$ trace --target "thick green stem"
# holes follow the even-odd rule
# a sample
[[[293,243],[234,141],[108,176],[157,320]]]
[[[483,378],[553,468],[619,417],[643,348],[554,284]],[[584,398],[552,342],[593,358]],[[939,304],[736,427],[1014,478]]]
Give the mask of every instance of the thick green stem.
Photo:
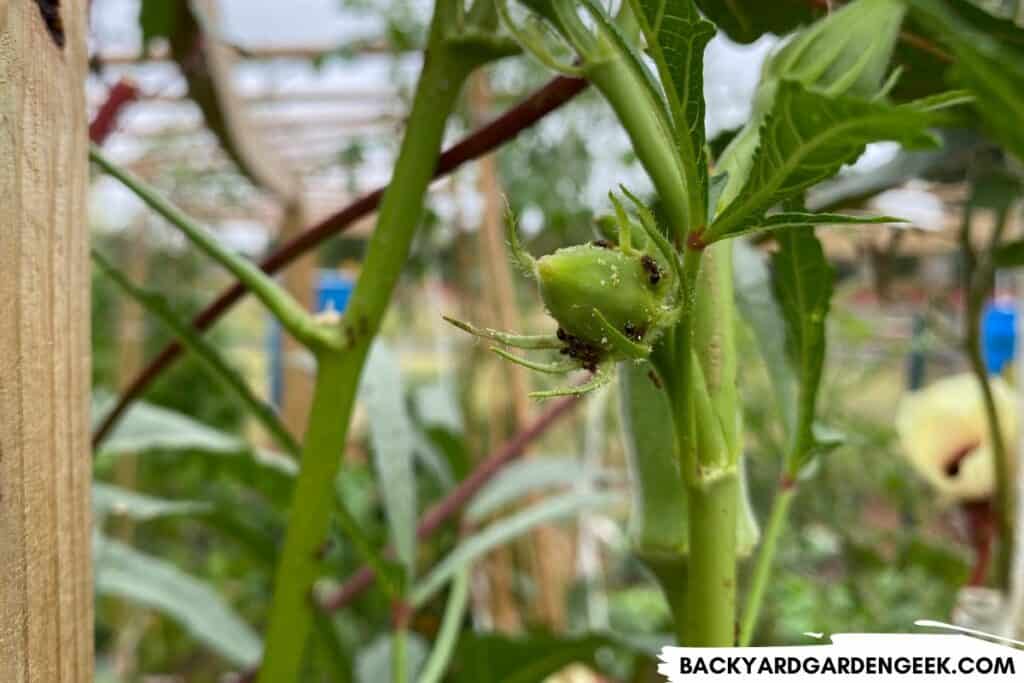
[[[347,358],[333,352],[320,358],[310,417],[301,458],[301,467],[293,494],[293,503],[285,542],[277,568],[269,625],[266,637],[266,650],[260,676],[261,681],[299,681],[302,659],[313,616],[314,601],[312,587],[320,567],[319,556],[329,523],[329,512],[333,507],[333,483],[340,465],[347,427],[347,415],[353,399],[345,380],[350,373]]]
[[[685,633],[686,645],[697,647],[727,647],[735,644],[736,543],[737,511],[740,491],[737,473],[733,471],[721,473],[709,481],[689,489],[690,552]]]
[[[437,161],[446,122],[465,79],[477,62],[462,59],[445,47],[437,15],[391,184],[383,197],[379,218],[356,286],[342,322],[343,350],[322,353],[298,481],[295,489],[285,542],[275,578],[275,589],[260,680],[267,683],[298,680],[305,642],[310,628],[314,606],[311,591],[318,567],[316,556],[327,532],[335,479],[337,475],[360,376],[372,339],[376,334],[405,261],[422,214],[423,198]]]
[[[587,77],[605,96],[631,140],[633,148],[652,181],[671,224],[670,234],[682,240],[690,226],[683,176],[671,134],[659,113],[659,105],[653,101],[648,90],[639,82],[640,78],[624,60],[616,57],[596,62],[587,66],[584,71]]]
[[[767,584],[772,571],[779,538],[787,522],[789,510],[797,490],[795,484],[787,480],[781,484],[773,501],[772,508],[755,566],[741,622],[739,637],[739,646],[749,646],[758,620]]]

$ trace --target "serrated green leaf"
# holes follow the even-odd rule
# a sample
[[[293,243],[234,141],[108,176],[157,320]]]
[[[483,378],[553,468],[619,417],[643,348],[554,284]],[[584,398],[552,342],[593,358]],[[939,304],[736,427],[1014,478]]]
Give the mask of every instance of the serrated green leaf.
[[[953,48],[955,66],[951,73],[954,80],[966,87],[977,96],[977,110],[993,135],[1020,159],[1024,160],[1024,128],[1019,124],[1024,118],[1024,30],[1010,21],[995,17],[964,0],[910,0],[913,16],[939,40]]]
[[[167,299],[161,294],[147,290],[133,283],[118,269],[97,251],[93,249],[92,256],[99,269],[126,294],[166,326],[189,352],[194,354],[208,371],[234,393],[284,450],[294,455],[298,454],[299,446],[271,406],[254,394],[241,374],[231,366],[216,347],[211,343],[189,323],[183,320],[175,313]]]
[[[141,553],[126,545],[95,533],[94,538],[94,555],[95,589],[98,594],[123,598],[158,611],[177,622],[191,635],[234,665],[248,668],[258,663],[261,655],[262,645],[258,636],[232,609],[210,585],[183,572],[173,565],[161,559]]]
[[[481,531],[465,538],[413,588],[409,602],[413,607],[420,607],[440,590],[457,572],[494,548],[525,533],[537,525],[576,514],[583,510],[606,507],[621,501],[621,496],[613,493],[568,492],[545,500],[519,511],[488,526]]]
[[[370,424],[370,437],[373,450],[373,460],[393,544],[399,559],[411,578],[414,572],[416,545],[417,501],[414,462],[417,440],[415,428],[406,409],[404,389],[397,355],[384,343],[376,342],[370,352],[358,395],[365,404]]]
[[[786,455],[786,471],[791,476],[797,476],[815,449],[814,422],[817,396],[820,385],[826,350],[825,322],[830,307],[834,274],[812,227],[802,227],[780,232],[776,237],[781,249],[772,256],[773,274],[773,287],[782,312],[786,328],[786,344],[787,354],[796,374],[799,386],[794,428],[790,436],[790,446]]]
[[[717,236],[714,241],[722,239],[803,226],[834,225],[856,225],[906,223],[905,219],[889,216],[857,216],[827,213],[799,212],[779,212],[762,217],[756,224],[747,227],[738,232]]]
[[[933,113],[919,110],[913,105],[895,105],[849,97],[830,97],[809,91],[797,83],[786,80],[779,85],[770,111],[761,130],[759,144],[753,158],[750,172],[742,188],[712,224],[709,237],[735,233],[758,221],[773,206],[832,176],[846,163],[854,161],[870,142],[892,140],[911,148],[934,146],[936,140],[926,129],[935,121]]]
[[[685,167],[688,171],[686,181],[698,183],[698,197],[706,203],[707,164],[706,150],[703,54],[707,45],[716,33],[715,26],[702,18],[691,0],[633,0],[634,7],[647,41],[648,49],[658,68],[672,117],[677,145]]]
[[[145,521],[168,516],[203,514],[212,511],[212,505],[202,501],[184,501],[163,499],[141,494],[131,490],[100,482],[93,482],[92,487],[92,508],[96,518],[103,518],[112,514],[125,516],[138,521]]]

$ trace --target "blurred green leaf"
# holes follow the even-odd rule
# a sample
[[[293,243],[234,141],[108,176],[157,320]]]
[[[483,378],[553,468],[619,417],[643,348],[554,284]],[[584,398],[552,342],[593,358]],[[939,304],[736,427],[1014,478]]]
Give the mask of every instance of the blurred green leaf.
[[[118,597],[156,610],[177,622],[195,638],[234,665],[240,667],[251,667],[259,662],[262,646],[259,637],[232,609],[210,585],[185,573],[164,560],[141,553],[126,545],[104,537],[97,533],[94,537],[94,557],[95,589],[99,595]]]
[[[977,110],[993,135],[1020,159],[1024,161],[1024,128],[1019,124],[1024,118],[1024,30],[1010,21],[993,16],[966,0],[911,0],[910,5],[915,19],[923,24],[937,40],[949,45],[954,53],[954,67],[950,73],[954,81],[970,89],[977,97]]]
[[[438,592],[457,572],[491,550],[543,523],[574,515],[583,510],[607,507],[622,500],[621,495],[610,493],[583,493],[571,492],[549,498],[517,512],[488,526],[481,531],[465,538],[413,588],[409,603],[415,606],[421,606]]]
[[[131,490],[95,481],[92,486],[92,506],[95,517],[102,518],[112,515],[122,515],[138,521],[145,521],[168,516],[204,514],[211,511],[213,506],[208,503],[200,501],[186,501],[170,500],[144,495]]]
[[[369,420],[374,464],[394,547],[410,578],[415,574],[417,502],[414,460],[417,443],[416,432],[406,409],[404,392],[398,357],[386,344],[377,341],[372,347],[364,372],[359,394],[366,407]]]
[[[919,110],[914,104],[894,106],[882,102],[846,97],[831,98],[804,88],[796,82],[782,81],[779,86],[760,136],[760,145],[754,155],[749,176],[737,196],[715,220],[709,229],[713,236],[736,234],[760,221],[765,212],[777,204],[797,195],[807,188],[835,174],[843,164],[854,161],[871,141],[894,140],[910,148],[934,146],[936,140],[927,130],[934,122],[933,113]]]
[[[774,231],[803,226],[832,225],[857,225],[902,223],[907,221],[900,218],[889,216],[857,216],[827,213],[797,212],[785,211],[764,216],[757,222],[729,235],[731,237]]]
[[[356,662],[356,683],[393,683],[393,678],[391,673],[392,657],[392,637],[388,635],[381,635],[358,654]],[[412,631],[406,634],[406,670],[409,682],[415,680],[416,674],[421,668],[427,656],[427,647],[422,638]]]
[[[98,251],[93,249],[92,257],[97,266],[126,294],[170,329],[185,348],[201,360],[209,372],[219,381],[232,390],[281,447],[290,453],[297,456],[300,447],[271,406],[254,394],[241,374],[228,363],[219,350],[211,343],[190,323],[183,320],[174,312],[166,298],[161,294],[147,290],[133,283]]]
[[[767,264],[767,257],[741,239],[734,242],[734,264],[735,294],[739,311],[753,332],[757,342],[757,348],[770,378],[775,398],[774,404],[779,411],[787,434],[792,433],[796,418],[796,394],[797,378],[788,360],[786,348],[786,323],[772,287],[771,274]]]
[[[464,512],[466,521],[478,523],[509,505],[520,501],[527,496],[538,494],[548,489],[561,487],[570,488],[584,481],[595,483],[600,478],[608,478],[609,474],[587,469],[579,459],[550,455],[539,455],[530,459],[520,460],[502,469],[501,473],[485,486],[473,499]]]
[[[783,231],[775,235],[781,249],[772,256],[773,274],[773,287],[782,312],[786,328],[785,334],[787,355],[799,382],[798,399],[790,449],[786,456],[786,470],[792,477],[799,473],[816,449],[814,423],[818,391],[820,386],[826,350],[825,323],[832,295],[834,273],[815,234],[812,226]]]
[[[816,8],[814,4],[803,0],[776,0],[772,3],[761,0],[695,0],[702,12],[733,40],[742,43],[751,43],[767,33],[778,35],[785,35],[802,25],[808,24],[823,13],[822,9]]]
[[[139,23],[142,33],[143,48],[148,49],[150,42],[158,38],[168,39],[175,29],[176,21],[177,3],[169,0],[141,0],[139,15]]]
[[[537,683],[576,662],[603,671],[609,662],[619,663],[631,655],[646,654],[631,643],[613,634],[596,633],[571,636],[537,631],[524,635],[514,636],[492,633],[464,633],[460,641],[449,678],[454,683]]]
[[[273,451],[255,450],[237,437],[212,428],[180,413],[139,401],[133,404],[111,434],[103,443],[97,456],[141,455],[151,452],[198,452],[203,454],[242,457],[276,476],[291,478],[297,472],[295,462]],[[94,423],[113,402],[109,396],[100,395],[94,401]]]

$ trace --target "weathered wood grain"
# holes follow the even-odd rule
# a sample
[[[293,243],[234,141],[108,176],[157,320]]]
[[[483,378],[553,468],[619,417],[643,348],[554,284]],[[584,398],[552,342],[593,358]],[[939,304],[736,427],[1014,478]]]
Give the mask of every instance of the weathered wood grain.
[[[87,154],[84,85],[86,61],[84,0],[42,3],[0,0],[0,681],[7,683],[85,683],[92,680],[92,596],[88,445],[89,341],[89,281],[86,204]],[[63,30],[63,48],[54,37],[55,25]]]

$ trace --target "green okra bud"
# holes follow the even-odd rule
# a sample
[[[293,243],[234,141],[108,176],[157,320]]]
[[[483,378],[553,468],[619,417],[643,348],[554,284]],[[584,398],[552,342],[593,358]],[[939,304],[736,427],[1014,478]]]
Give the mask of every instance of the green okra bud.
[[[769,106],[774,89],[780,80],[796,80],[810,90],[819,90],[831,96],[848,95],[870,99],[884,93],[886,76],[905,10],[903,0],[855,0],[798,33],[766,61],[762,74],[762,86],[755,101],[755,111],[762,112]]]
[[[656,326],[664,310],[669,289],[668,278],[660,264],[649,254],[637,251],[628,252],[609,241],[601,240],[591,243],[563,248],[539,259],[536,266],[536,274],[542,299],[548,311],[566,334],[605,351],[613,349],[605,321],[632,341],[643,342]]]

